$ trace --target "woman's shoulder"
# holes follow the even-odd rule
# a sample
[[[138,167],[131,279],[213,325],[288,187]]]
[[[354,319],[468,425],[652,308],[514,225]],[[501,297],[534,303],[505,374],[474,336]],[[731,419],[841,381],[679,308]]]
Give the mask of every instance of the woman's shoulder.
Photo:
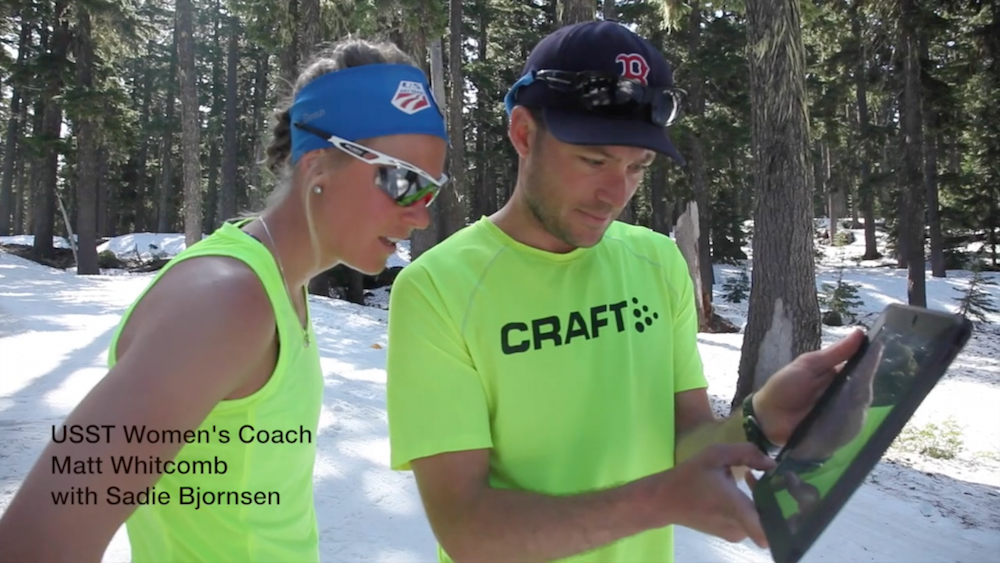
[[[183,339],[185,334],[203,333],[209,341],[232,339],[243,341],[246,345],[267,344],[274,336],[275,316],[269,296],[256,272],[246,263],[234,257],[207,255],[194,257],[178,262],[157,278],[132,308],[117,344],[118,356],[139,336],[155,339]]]

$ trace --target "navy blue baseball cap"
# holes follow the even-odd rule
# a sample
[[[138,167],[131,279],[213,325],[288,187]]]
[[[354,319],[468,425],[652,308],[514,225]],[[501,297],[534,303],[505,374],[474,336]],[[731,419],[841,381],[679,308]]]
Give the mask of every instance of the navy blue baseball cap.
[[[583,145],[615,145],[641,147],[667,155],[684,167],[686,163],[668,136],[666,126],[638,114],[626,117],[602,115],[589,111],[580,104],[576,96],[550,87],[532,76],[539,71],[591,72],[629,78],[649,87],[674,89],[672,68],[658,49],[646,40],[615,21],[592,21],[561,27],[541,40],[531,52],[522,73],[522,77],[505,96],[506,109],[509,116],[516,105],[538,108],[542,111],[547,128],[557,139],[565,143]]]

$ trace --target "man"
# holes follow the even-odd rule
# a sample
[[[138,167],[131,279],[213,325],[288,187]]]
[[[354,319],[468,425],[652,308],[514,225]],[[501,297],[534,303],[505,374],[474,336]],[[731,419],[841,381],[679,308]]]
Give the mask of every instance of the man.
[[[738,542],[748,537],[767,545],[751,500],[736,487],[734,471],[771,468],[773,461],[760,450],[785,441],[839,364],[859,345],[858,334],[827,350],[803,356],[777,374],[751,399],[757,418],[740,410],[721,422],[711,412],[696,342],[697,322],[692,284],[683,258],[671,239],[650,230],[613,221],[630,199],[657,152],[683,162],[664,131],[676,115],[677,95],[668,63],[652,45],[615,22],[591,22],[561,28],[535,46],[520,80],[508,94],[509,136],[520,157],[517,184],[510,200],[495,214],[463,229],[416,260],[395,279],[390,302],[387,397],[393,468],[413,471],[443,561],[671,561],[675,523]]]

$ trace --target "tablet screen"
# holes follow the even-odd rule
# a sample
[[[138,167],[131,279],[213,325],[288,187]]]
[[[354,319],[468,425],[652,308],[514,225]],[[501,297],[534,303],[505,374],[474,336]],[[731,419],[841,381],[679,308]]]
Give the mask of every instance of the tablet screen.
[[[939,322],[918,323],[900,331],[899,325],[911,324],[890,321],[884,324],[871,339],[864,354],[833,397],[819,413],[795,447],[780,454],[770,486],[789,531],[793,535],[801,529],[804,520],[817,508],[897,403],[908,394],[908,387],[914,384],[920,366],[929,354],[938,355],[941,349],[934,344],[950,344],[948,337],[953,325]]]

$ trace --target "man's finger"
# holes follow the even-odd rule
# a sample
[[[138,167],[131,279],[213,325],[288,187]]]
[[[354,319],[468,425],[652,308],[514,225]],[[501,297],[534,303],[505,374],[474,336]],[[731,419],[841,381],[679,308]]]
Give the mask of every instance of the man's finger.
[[[866,337],[863,331],[856,329],[848,335],[830,346],[799,356],[808,364],[810,369],[815,372],[833,370],[840,364],[849,360],[858,350]]]
[[[771,469],[775,466],[775,461],[764,453],[753,444],[747,442],[737,444],[729,444],[719,447],[719,453],[718,462],[728,467],[738,466],[742,465],[752,469],[764,471]]]
[[[743,494],[739,494],[736,500],[735,507],[735,515],[741,526],[749,538],[753,540],[755,544],[764,549],[768,549],[768,544],[767,539],[762,527],[759,516],[753,503],[750,499]]]

